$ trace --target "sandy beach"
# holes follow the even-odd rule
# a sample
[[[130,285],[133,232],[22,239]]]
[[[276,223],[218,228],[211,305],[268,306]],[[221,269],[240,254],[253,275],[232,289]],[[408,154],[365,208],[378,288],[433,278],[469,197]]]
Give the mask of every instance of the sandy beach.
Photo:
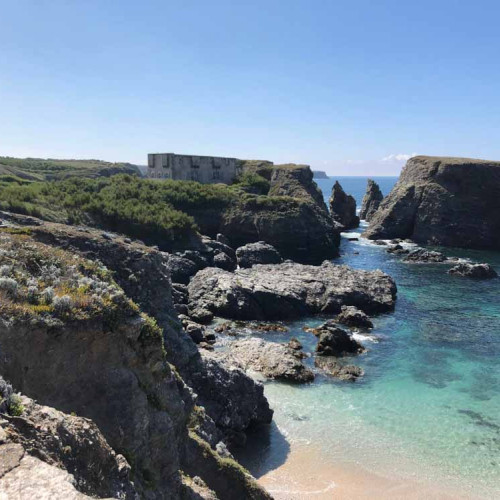
[[[259,478],[258,482],[268,490],[276,500],[319,500],[344,499],[355,500],[359,499],[382,500],[476,500],[487,497],[481,496],[470,496],[459,490],[440,484],[432,484],[427,480],[390,478],[375,474],[356,465],[350,464],[332,464],[323,458],[320,451],[309,446],[292,446],[287,461],[283,465]]]

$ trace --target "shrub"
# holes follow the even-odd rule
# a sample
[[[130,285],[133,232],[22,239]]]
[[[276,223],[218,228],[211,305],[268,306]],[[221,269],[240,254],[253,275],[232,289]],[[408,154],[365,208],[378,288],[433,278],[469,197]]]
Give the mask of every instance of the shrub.
[[[53,301],[54,310],[58,313],[61,313],[68,312],[72,309],[73,303],[71,297],[67,295],[62,295],[64,296],[54,298]]]
[[[12,297],[18,296],[17,295],[19,285],[16,280],[6,277],[0,277],[0,289],[5,291]]]

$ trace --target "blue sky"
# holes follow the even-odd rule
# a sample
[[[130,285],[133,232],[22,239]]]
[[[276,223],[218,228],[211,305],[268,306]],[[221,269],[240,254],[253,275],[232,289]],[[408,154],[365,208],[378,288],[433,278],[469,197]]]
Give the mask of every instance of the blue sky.
[[[492,1],[339,1],[307,0],[226,1],[32,0],[0,1],[0,155],[66,158],[96,158],[145,164],[147,152],[173,152],[269,159],[278,162],[307,163],[336,175],[397,175],[406,156],[414,154],[469,156],[500,160],[500,34],[498,27],[500,4]]]

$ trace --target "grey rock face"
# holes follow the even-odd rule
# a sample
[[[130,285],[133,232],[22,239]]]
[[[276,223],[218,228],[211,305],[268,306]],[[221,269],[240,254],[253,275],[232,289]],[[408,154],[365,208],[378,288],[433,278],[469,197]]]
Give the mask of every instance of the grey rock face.
[[[290,348],[288,345],[265,341],[257,338],[252,338],[232,342],[227,351],[216,353],[217,359],[223,360],[224,364],[242,369],[244,371],[252,370],[261,373],[268,378],[298,383],[311,382],[314,378],[314,374],[302,363],[301,358],[294,349]]]
[[[380,204],[383,199],[383,195],[377,183],[371,179],[368,179],[367,184],[367,189],[362,201],[362,205],[359,216],[360,218],[369,222],[377,210]]]
[[[0,421],[0,498],[11,498],[30,499],[35,491],[38,498],[64,499],[73,498],[120,498],[130,500],[140,498],[130,478],[130,466],[124,457],[115,453],[111,448],[95,424],[89,419],[66,414],[49,407],[39,405],[24,395],[18,399],[22,409],[13,416],[7,410]],[[5,398],[4,391],[0,391]]]
[[[431,251],[424,249],[420,248],[410,252],[402,261],[416,263],[439,263],[444,262],[448,260],[446,256],[440,252],[435,251]]]
[[[282,262],[281,254],[272,246],[264,242],[257,242],[255,243],[251,243],[238,248],[236,251],[237,262],[240,267],[245,268],[249,268],[256,264],[277,264]]]
[[[481,264],[467,263],[462,263],[455,266],[448,271],[449,274],[480,280],[485,280],[492,279],[498,277],[497,272],[490,265],[485,263]]]
[[[338,181],[336,181],[332,189],[332,193],[329,202],[330,210],[330,214],[334,222],[340,225],[343,230],[351,229],[359,226],[359,218],[356,214],[356,200],[350,195],[346,194]]]
[[[473,159],[417,156],[408,160],[397,183],[389,195],[382,202],[365,234],[368,239],[410,238],[419,243],[426,243],[447,246],[484,249],[500,249],[500,198],[498,194],[500,190],[500,162]]]
[[[294,263],[285,263],[273,265],[259,265],[229,273],[220,269],[208,268],[198,272],[189,285],[189,311],[195,313],[198,309],[211,311],[215,315],[232,319],[257,320],[271,320],[295,318],[316,313],[340,313],[342,305],[353,305],[368,313],[377,313],[392,310],[396,299],[396,286],[392,278],[380,271],[362,271],[325,262],[320,266],[311,266]]]
[[[342,306],[341,312],[336,319],[338,322],[351,327],[368,328],[373,328],[373,324],[369,317],[362,311],[357,308],[353,306]]]

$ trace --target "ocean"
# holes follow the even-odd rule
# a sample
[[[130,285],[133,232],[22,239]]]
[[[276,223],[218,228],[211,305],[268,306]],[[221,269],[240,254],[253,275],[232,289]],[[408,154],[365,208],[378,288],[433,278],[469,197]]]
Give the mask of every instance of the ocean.
[[[349,241],[343,237],[340,250],[341,256],[334,262],[362,269],[380,269],[393,276],[399,289],[395,312],[374,318],[375,327],[369,335],[358,337],[369,350],[351,361],[364,369],[365,377],[353,383],[342,382],[319,374],[312,384],[301,386],[265,381],[265,393],[275,411],[274,423],[269,434],[255,434],[250,440],[249,449],[239,457],[258,479],[287,463],[291,448],[314,449],[316,463],[346,464],[379,476],[442,486],[461,493],[466,498],[500,498],[500,306],[499,295],[500,279],[478,282],[448,275],[446,264],[404,264],[399,257],[388,254],[384,248],[365,241]],[[302,330],[304,325],[318,325],[323,319],[316,317],[288,324],[290,332],[264,335],[267,340],[285,341],[294,335],[302,342],[306,351],[313,352],[316,338]],[[447,254],[490,263],[500,272],[500,253],[445,248],[440,250]],[[366,188],[367,177],[338,177],[346,192],[354,196],[359,207]],[[374,177],[384,194],[388,193],[396,181],[396,177]],[[317,181],[327,201],[335,179],[321,179]],[[351,237],[360,234],[361,228],[350,232]]]

